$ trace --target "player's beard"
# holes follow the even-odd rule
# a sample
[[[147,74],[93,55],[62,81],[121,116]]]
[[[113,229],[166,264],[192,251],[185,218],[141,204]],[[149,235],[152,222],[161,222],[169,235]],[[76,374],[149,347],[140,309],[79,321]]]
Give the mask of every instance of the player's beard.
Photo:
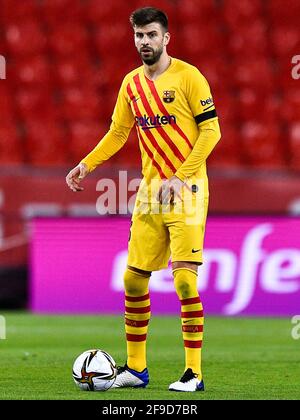
[[[139,52],[141,58],[144,63],[150,66],[158,62],[163,52],[163,44],[161,47],[156,50],[152,49],[154,48],[147,47],[143,47],[152,52],[152,54],[149,54],[149,57],[144,57],[143,55],[142,48]]]

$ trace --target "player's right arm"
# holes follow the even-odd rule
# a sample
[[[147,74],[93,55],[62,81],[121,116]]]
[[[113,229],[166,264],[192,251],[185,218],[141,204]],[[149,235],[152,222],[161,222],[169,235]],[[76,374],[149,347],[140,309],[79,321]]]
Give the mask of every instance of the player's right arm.
[[[92,151],[74,168],[69,172],[66,178],[66,182],[70,189],[75,192],[84,190],[79,184],[84,178],[98,166],[110,158],[122,148],[126,142],[130,133],[131,129],[134,124],[134,117],[129,104],[126,89],[126,77],[125,77],[118,95],[112,118],[112,122],[109,130]]]

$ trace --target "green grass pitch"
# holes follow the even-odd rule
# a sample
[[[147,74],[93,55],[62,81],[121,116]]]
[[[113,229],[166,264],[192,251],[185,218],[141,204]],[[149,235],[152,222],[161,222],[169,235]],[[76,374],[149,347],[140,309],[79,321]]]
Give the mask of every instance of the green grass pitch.
[[[150,385],[145,389],[115,389],[104,392],[86,392],[78,390],[71,377],[71,369],[75,357],[85,350],[92,348],[102,348],[111,354],[120,366],[125,360],[125,346],[122,316],[38,316],[23,312],[1,312],[6,321],[6,339],[0,340],[0,367],[1,371],[0,392],[0,399],[54,400],[58,399],[79,400],[165,400],[274,399],[300,399],[300,340],[293,340],[291,334],[292,325],[290,319],[236,318],[207,317],[205,323],[205,335],[203,351],[203,369],[206,388],[205,393],[175,393],[168,391],[168,384],[179,378],[183,371],[183,351],[179,319],[175,317],[153,317],[150,324],[148,339],[148,365],[150,376]]]

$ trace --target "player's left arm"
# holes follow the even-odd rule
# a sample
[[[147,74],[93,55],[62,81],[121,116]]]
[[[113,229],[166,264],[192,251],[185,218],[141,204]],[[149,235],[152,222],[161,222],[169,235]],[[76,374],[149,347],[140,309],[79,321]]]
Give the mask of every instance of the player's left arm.
[[[191,177],[195,173],[196,173],[206,160],[213,149],[221,137],[218,119],[212,119],[201,124],[199,136],[190,154],[186,160],[177,171],[170,179],[166,180],[160,189],[158,198],[161,204],[166,204],[170,202],[170,192],[171,194],[171,198],[177,197],[181,199],[181,191],[183,186],[189,189],[188,185],[186,183],[187,179]]]
[[[176,177],[183,181],[190,177],[200,169],[220,139],[221,135],[218,119],[214,103],[208,82],[200,72],[194,67],[188,74],[185,83],[186,95],[194,118],[199,128],[199,135],[190,154],[183,164],[179,168],[175,174]]]
[[[200,128],[200,133],[198,138],[190,154],[183,164],[179,168],[175,174],[175,176],[183,182],[197,172],[204,163],[220,139],[221,135],[219,124],[217,119],[209,120],[202,124]]]
[[[203,75],[195,67],[191,67],[186,73],[184,80],[183,85],[190,108],[196,123],[199,128],[199,135],[190,154],[172,177],[164,182],[159,192],[159,199],[160,203],[169,203],[171,198],[177,197],[181,198],[182,186],[189,188],[186,182],[191,176],[197,172],[204,163],[220,139],[221,135],[217,115],[209,85]]]

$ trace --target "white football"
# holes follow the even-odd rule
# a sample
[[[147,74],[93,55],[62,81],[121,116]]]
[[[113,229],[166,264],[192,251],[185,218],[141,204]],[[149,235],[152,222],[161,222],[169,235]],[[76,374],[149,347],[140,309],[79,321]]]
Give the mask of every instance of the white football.
[[[97,349],[88,350],[79,355],[76,359],[73,365],[73,372],[72,372],[74,381],[81,390],[92,391],[106,391],[112,386],[115,381],[117,373],[116,363],[112,357],[105,351]]]

